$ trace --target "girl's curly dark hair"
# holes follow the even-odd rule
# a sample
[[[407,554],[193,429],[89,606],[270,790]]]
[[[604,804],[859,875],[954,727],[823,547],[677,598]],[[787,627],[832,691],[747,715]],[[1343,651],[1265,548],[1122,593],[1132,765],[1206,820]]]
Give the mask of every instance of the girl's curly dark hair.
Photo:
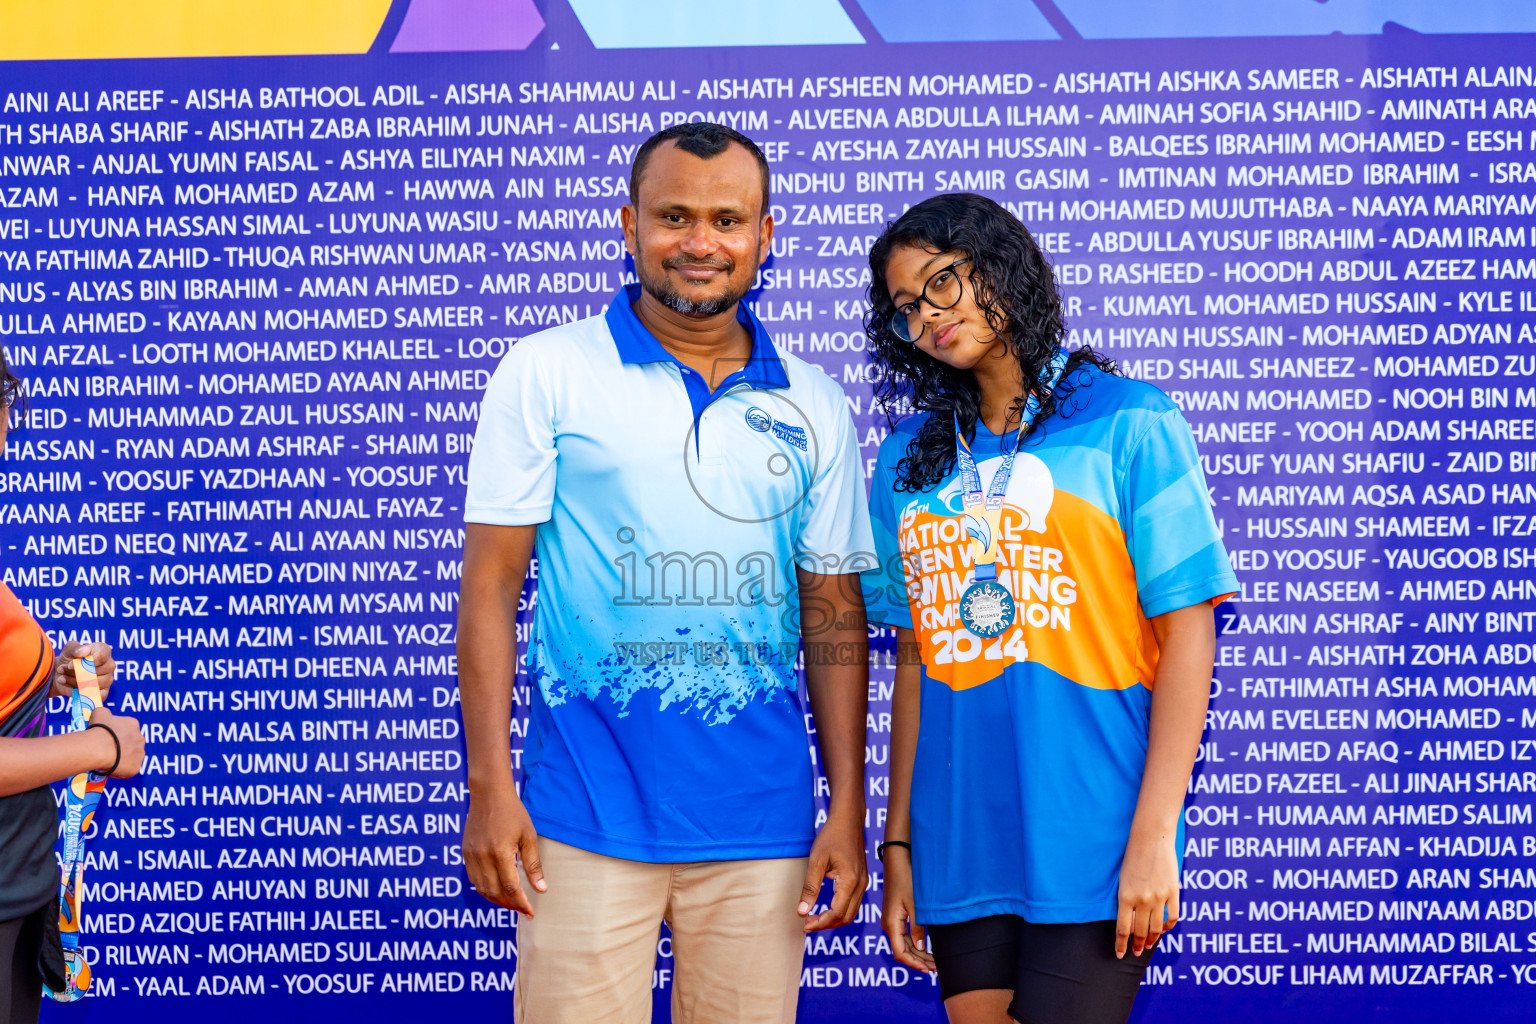
[[[0,416],[14,415],[19,418],[24,418],[28,410],[28,401],[24,382],[12,372],[7,361],[4,346],[0,344]]]
[[[909,445],[898,467],[897,490],[916,492],[930,488],[953,472],[955,459],[954,422],[972,440],[980,408],[980,392],[972,373],[953,369],[892,335],[887,326],[895,308],[885,285],[886,264],[896,247],[913,246],[932,252],[958,252],[970,260],[963,269],[987,322],[1017,358],[1023,373],[1024,395],[1040,389],[1042,372],[1066,337],[1061,301],[1050,264],[1025,226],[995,201],[970,192],[936,195],[914,206],[886,228],[870,248],[869,310],[864,323],[876,381],[875,394],[889,417],[908,410],[932,412]],[[1043,423],[1058,407],[1057,397],[1074,390],[1073,373],[1085,364],[1116,374],[1114,363],[1085,346],[1072,352],[1055,395],[1043,395],[1035,424]],[[1022,395],[1014,404],[1014,414],[1021,417],[1025,399]]]

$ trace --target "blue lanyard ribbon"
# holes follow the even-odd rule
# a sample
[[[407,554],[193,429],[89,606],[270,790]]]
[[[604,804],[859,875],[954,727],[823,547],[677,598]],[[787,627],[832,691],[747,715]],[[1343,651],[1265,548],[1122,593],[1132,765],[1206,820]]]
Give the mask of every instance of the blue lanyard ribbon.
[[[1022,437],[1039,414],[1041,392],[1048,394],[1054,391],[1064,371],[1068,358],[1066,351],[1059,346],[1048,365],[1048,371],[1040,392],[1032,392],[1027,399],[1013,446],[1004,453],[1003,460],[984,496],[976,460],[956,418],[957,455],[967,530],[976,552],[973,562],[975,580],[996,580],[997,541],[1002,506]],[[982,511],[982,516],[975,515],[978,508]]]
[[[85,833],[90,828],[107,776],[93,770],[73,776],[65,792],[65,816],[58,909],[60,938],[64,956],[66,983],[60,991],[44,988],[50,998],[60,1002],[73,1002],[82,997],[90,987],[91,973],[80,947],[81,912],[85,855]],[[88,727],[90,715],[101,702],[94,664],[89,658],[75,661],[76,688],[71,699],[71,731],[81,731]]]

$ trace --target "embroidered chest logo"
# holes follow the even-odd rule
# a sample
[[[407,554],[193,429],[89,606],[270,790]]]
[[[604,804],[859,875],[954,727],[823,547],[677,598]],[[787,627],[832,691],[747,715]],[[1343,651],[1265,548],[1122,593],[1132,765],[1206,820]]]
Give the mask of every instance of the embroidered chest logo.
[[[752,429],[761,432],[769,432],[804,453],[809,449],[806,433],[803,428],[785,424],[775,419],[758,407],[754,406],[745,411],[745,420]]]

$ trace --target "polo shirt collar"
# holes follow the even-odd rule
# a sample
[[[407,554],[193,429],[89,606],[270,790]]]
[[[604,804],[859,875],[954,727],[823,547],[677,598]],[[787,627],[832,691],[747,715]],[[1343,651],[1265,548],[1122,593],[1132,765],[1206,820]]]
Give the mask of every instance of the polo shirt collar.
[[[677,362],[660,343],[639,318],[634,309],[641,293],[641,286],[637,283],[627,285],[615,296],[606,312],[606,320],[622,363]],[[769,388],[786,388],[790,386],[780,357],[765,328],[745,302],[739,302],[737,308],[737,318],[752,334],[752,350],[745,367],[730,376],[734,382]]]

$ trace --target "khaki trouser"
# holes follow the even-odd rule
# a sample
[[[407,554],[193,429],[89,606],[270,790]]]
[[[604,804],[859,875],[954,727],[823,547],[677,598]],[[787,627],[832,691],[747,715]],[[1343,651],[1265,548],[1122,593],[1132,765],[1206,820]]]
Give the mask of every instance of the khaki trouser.
[[[804,946],[804,919],[797,914],[807,858],[655,864],[610,858],[542,837],[537,841],[548,892],[538,894],[523,878],[535,915],[520,917],[514,1003],[516,1024],[647,1024],[651,1019],[653,978],[660,924],[665,919],[673,933],[672,1019],[677,1024],[794,1024]]]

